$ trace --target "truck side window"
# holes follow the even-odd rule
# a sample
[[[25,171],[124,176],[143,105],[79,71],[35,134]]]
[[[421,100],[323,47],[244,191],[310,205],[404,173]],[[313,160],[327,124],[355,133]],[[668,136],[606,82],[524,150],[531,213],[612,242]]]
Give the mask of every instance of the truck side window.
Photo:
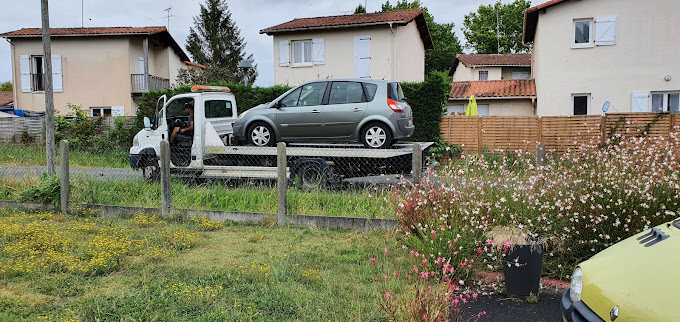
[[[180,98],[170,102],[167,107],[166,115],[168,118],[173,117],[184,116],[188,116],[185,112],[184,108],[186,103],[194,104],[194,99],[192,98]]]
[[[205,113],[205,118],[216,118],[229,117],[233,117],[232,101],[224,100],[210,100],[205,102],[205,107],[204,105]]]

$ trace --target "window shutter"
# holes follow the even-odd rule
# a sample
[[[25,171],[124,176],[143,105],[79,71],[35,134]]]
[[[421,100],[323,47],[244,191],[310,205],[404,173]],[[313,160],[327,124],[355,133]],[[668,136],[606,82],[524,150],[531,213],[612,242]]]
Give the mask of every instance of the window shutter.
[[[63,92],[62,68],[62,62],[61,55],[52,55],[52,66],[53,88],[53,92]]]
[[[283,67],[287,67],[290,66],[290,45],[289,41],[279,41],[279,66]]]
[[[20,55],[20,84],[22,92],[31,92],[31,84],[30,63],[30,57],[27,55]]]
[[[313,63],[315,65],[324,65],[325,63],[325,45],[324,38],[316,38],[312,40],[313,44],[313,56],[314,54]]]
[[[112,116],[124,116],[124,106],[112,106]]]
[[[371,61],[370,52],[370,42],[371,38],[370,35],[365,35],[361,36],[354,36],[354,73],[355,78],[370,78],[370,59]]]
[[[615,45],[617,40],[617,17],[597,17],[595,20],[595,44],[599,46],[610,45]]]
[[[649,93],[647,92],[632,92],[631,112],[649,112]]]

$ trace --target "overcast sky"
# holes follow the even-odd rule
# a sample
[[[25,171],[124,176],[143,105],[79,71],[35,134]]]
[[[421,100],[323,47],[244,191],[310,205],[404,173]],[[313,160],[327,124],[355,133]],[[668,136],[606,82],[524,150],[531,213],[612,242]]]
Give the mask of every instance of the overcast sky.
[[[199,6],[205,0],[61,0],[57,1],[51,0],[50,5],[50,27],[80,27],[84,20],[84,27],[151,26],[166,26],[168,21],[165,9],[171,7],[169,32],[180,45],[184,46],[190,28],[193,24],[193,17],[199,14]],[[258,67],[259,76],[256,82],[258,86],[273,86],[273,37],[259,34],[259,30],[298,18],[350,14],[358,4],[366,1],[368,13],[378,11],[385,0],[351,0],[347,1],[317,0],[227,0],[233,18],[247,44],[246,49],[247,54],[253,54]],[[11,31],[23,28],[41,27],[40,0],[0,0],[0,6],[5,13],[0,21],[0,33]],[[494,3],[496,0],[422,0],[422,2],[434,16],[436,22],[443,23],[454,22],[456,31],[462,43],[464,40],[460,31],[464,15],[476,10],[479,6]],[[4,39],[0,39],[0,82],[11,80],[10,44]],[[548,0],[532,0],[532,6],[542,3]],[[513,0],[502,0],[504,4]],[[390,0],[394,5],[398,0]]]

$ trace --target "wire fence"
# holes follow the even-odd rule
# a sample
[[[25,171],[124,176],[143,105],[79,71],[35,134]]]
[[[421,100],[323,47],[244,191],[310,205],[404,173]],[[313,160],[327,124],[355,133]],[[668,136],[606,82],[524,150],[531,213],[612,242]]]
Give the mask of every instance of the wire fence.
[[[280,223],[287,223],[284,216],[293,215],[372,218],[395,218],[394,206],[389,200],[391,185],[416,180],[427,170],[428,156],[424,151],[428,144],[398,143],[387,149],[370,149],[351,144],[296,144],[267,147],[226,145],[221,142],[194,142],[191,138],[178,135],[171,145],[162,140],[160,146],[133,154],[116,151],[94,154],[76,150],[70,151],[64,140],[60,145],[58,178],[45,176],[44,155],[44,146],[1,145],[0,149],[4,157],[0,159],[0,199],[7,200],[50,202],[60,206],[63,211],[71,211],[75,205],[99,205],[156,208],[167,214],[180,210],[221,211],[269,214]]]

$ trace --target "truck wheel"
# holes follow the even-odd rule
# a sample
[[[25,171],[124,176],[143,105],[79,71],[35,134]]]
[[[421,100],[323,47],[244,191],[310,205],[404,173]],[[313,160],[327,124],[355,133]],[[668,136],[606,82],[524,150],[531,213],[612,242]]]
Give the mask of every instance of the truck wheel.
[[[306,163],[301,166],[297,171],[297,175],[299,182],[300,188],[311,189],[327,186],[326,185],[328,178],[328,170],[317,163]]]
[[[385,148],[389,147],[392,143],[392,134],[389,128],[385,125],[381,123],[370,123],[363,128],[361,132],[361,140],[363,145],[368,148]]]
[[[274,146],[276,142],[274,131],[272,129],[268,124],[262,123],[257,123],[250,126],[248,130],[247,135],[249,142],[255,146]]]
[[[160,180],[160,167],[157,161],[152,157],[147,157],[140,161],[140,166],[142,173],[146,180],[150,182],[154,182]]]

